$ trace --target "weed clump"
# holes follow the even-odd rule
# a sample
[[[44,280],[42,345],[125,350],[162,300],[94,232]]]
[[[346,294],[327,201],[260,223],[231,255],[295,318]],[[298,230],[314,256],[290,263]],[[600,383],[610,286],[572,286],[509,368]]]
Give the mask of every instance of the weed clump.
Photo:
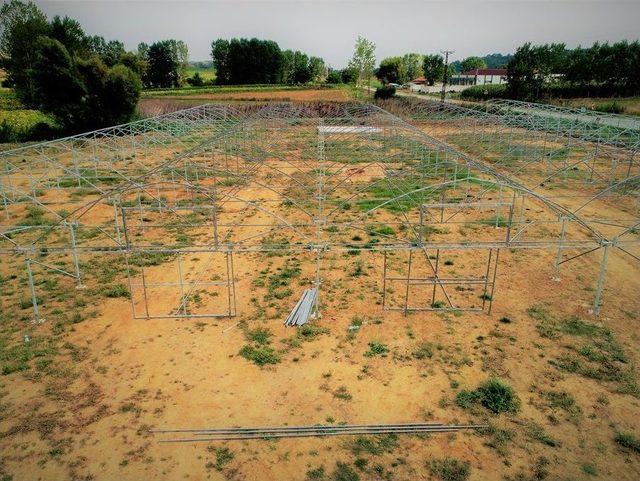
[[[279,354],[274,349],[267,345],[254,347],[250,345],[245,345],[240,349],[239,354],[246,359],[261,367],[268,364],[275,364],[279,363],[281,359]]]
[[[427,462],[427,466],[431,473],[442,481],[466,481],[470,475],[470,463],[467,461],[461,461],[457,459],[445,457],[441,459],[433,459]]]
[[[368,342],[369,350],[363,354],[367,357],[379,356],[386,357],[386,355],[389,351],[389,348],[385,344],[375,341]]]
[[[495,378],[490,378],[473,391],[465,390],[460,391],[456,397],[456,404],[463,408],[468,409],[477,404],[481,405],[493,413],[498,414],[503,412],[514,413],[518,411],[520,406],[520,401],[514,390],[502,380]]]
[[[640,454],[640,439],[634,433],[626,432],[617,432],[614,439],[616,443],[622,447]]]

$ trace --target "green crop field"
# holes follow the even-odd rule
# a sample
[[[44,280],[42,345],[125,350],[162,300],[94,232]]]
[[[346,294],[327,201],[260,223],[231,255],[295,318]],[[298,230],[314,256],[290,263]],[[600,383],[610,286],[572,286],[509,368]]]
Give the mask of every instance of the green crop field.
[[[215,71],[213,67],[199,67],[191,66],[186,70],[187,78],[192,77],[196,72],[202,77],[204,81],[212,81],[216,79]]]

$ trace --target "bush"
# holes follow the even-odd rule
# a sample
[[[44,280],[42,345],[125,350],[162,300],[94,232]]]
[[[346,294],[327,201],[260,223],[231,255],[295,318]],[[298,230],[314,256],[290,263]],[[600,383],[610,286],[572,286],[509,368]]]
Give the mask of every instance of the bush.
[[[478,403],[487,409],[496,414],[503,412],[508,412],[513,413],[518,411],[520,406],[520,401],[514,390],[502,380],[495,378],[491,378],[480,385],[473,391],[464,390],[459,392],[456,398],[456,403],[461,407],[467,409]]]
[[[624,113],[625,109],[624,105],[621,104],[615,101],[609,102],[600,104],[595,106],[594,110],[605,113],[620,114]]]
[[[199,72],[195,72],[194,75],[186,80],[188,84],[194,87],[200,87],[204,85],[204,81]]]
[[[254,346],[246,345],[240,349],[239,354],[246,359],[253,362],[257,365],[261,367],[267,364],[276,364],[280,362],[280,357],[273,348],[266,346],[252,347]]]
[[[640,454],[640,439],[635,434],[628,432],[617,432],[614,439],[619,445]]]
[[[507,98],[507,84],[499,84],[497,85],[476,85],[468,88],[460,92],[460,98],[467,100],[486,100],[494,98]]]
[[[345,463],[337,462],[336,467],[332,475],[333,481],[359,481],[360,477],[352,468]]]
[[[392,86],[386,85],[387,86],[383,86],[376,89],[374,96],[375,99],[388,99],[393,97],[396,93],[396,89]]]
[[[470,463],[467,461],[462,461],[452,458],[447,457],[442,459],[434,459],[428,462],[428,467],[432,474],[436,476],[443,481],[464,481],[468,479],[470,475]]]

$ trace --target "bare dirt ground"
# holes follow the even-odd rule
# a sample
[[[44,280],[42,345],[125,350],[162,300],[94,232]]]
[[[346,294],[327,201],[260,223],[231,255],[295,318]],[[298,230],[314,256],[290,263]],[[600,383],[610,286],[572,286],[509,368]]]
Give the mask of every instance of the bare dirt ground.
[[[20,306],[26,294],[24,274],[17,260],[0,263],[3,369],[23,355],[26,369],[6,369],[0,379],[0,473],[10,480],[88,479],[293,480],[398,480],[457,479],[430,462],[446,458],[469,462],[469,480],[600,479],[635,480],[640,476],[639,453],[614,441],[617,431],[638,433],[637,343],[640,332],[640,268],[615,251],[610,255],[601,317],[589,315],[601,253],[586,255],[562,266],[560,282],[551,279],[555,250],[502,250],[492,314],[419,312],[406,315],[382,310],[382,253],[328,253],[323,261],[322,317],[309,337],[282,326],[285,316],[316,274],[313,256],[245,253],[234,256],[238,317],[194,320],[133,320],[128,298],[105,296],[100,289],[105,280],[126,282],[121,257],[82,258],[87,267],[87,290],[74,290],[72,283],[41,287],[57,298],[48,304],[47,321],[32,329],[33,349],[23,350],[22,335],[30,319],[29,305]],[[167,428],[418,422],[486,422],[492,427],[484,432],[426,436],[291,439],[216,443],[163,444],[149,430]],[[518,412],[494,415],[480,406],[462,407],[455,398],[464,389],[473,389],[493,375],[511,385],[521,401]],[[269,329],[268,342],[278,361],[260,367],[238,354],[257,328]],[[451,270],[463,274],[480,264],[485,252],[470,251],[445,252]],[[268,282],[286,267],[300,267],[287,283],[290,293],[274,299]],[[227,205],[223,214],[242,218],[247,225],[268,220],[263,212]],[[172,279],[176,266],[168,260],[144,269],[150,279]],[[170,311],[176,306],[173,294],[150,299],[154,309]],[[274,195],[253,185],[237,194],[269,202]],[[205,254],[185,254],[184,264],[195,270],[208,264]],[[382,173],[378,167],[357,174],[354,182],[367,182]],[[404,254],[392,254],[390,264],[401,270]],[[370,342],[385,346],[388,352],[374,354]],[[288,206],[276,203],[274,211],[285,216]],[[391,213],[381,213],[378,220],[392,224]],[[109,212],[96,209],[97,221],[102,222]],[[271,164],[284,169],[286,160],[270,159]],[[301,158],[301,152],[291,148],[288,158]],[[617,208],[602,201],[599,210]],[[155,240],[147,231],[139,240]],[[232,234],[242,238],[242,226]]]

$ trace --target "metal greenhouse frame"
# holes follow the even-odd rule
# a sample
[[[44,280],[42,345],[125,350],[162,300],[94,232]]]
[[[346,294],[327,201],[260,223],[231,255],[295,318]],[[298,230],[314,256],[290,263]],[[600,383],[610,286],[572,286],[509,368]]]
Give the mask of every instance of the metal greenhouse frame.
[[[640,171],[636,161],[638,140],[636,128],[618,124],[614,133],[606,117],[579,114],[572,122],[567,112],[519,103],[493,102],[483,110],[458,105],[394,100],[378,106],[358,103],[330,104],[203,105],[107,129],[0,153],[0,193],[3,222],[0,226],[0,257],[14,269],[22,262],[26,268],[35,321],[42,321],[33,268],[72,279],[78,289],[84,286],[83,268],[95,257],[112,256],[113,262],[125,264],[134,318],[183,318],[234,316],[238,312],[233,259],[239,255],[274,252],[305,256],[315,264],[316,311],[322,307],[323,263],[328,253],[371,252],[383,256],[382,303],[386,310],[462,310],[491,312],[501,249],[550,249],[556,251],[555,278],[562,264],[593,252],[602,251],[592,311],[599,312],[608,256],[613,249],[639,261]],[[479,259],[476,272],[452,272],[443,260],[443,252],[473,252]],[[174,301],[171,311],[153,310],[157,295]],[[176,265],[170,277],[163,277],[152,270],[157,264]],[[477,288],[483,302],[477,305],[458,293]],[[617,206],[615,215],[601,208]],[[402,289],[387,289],[394,282]]]

